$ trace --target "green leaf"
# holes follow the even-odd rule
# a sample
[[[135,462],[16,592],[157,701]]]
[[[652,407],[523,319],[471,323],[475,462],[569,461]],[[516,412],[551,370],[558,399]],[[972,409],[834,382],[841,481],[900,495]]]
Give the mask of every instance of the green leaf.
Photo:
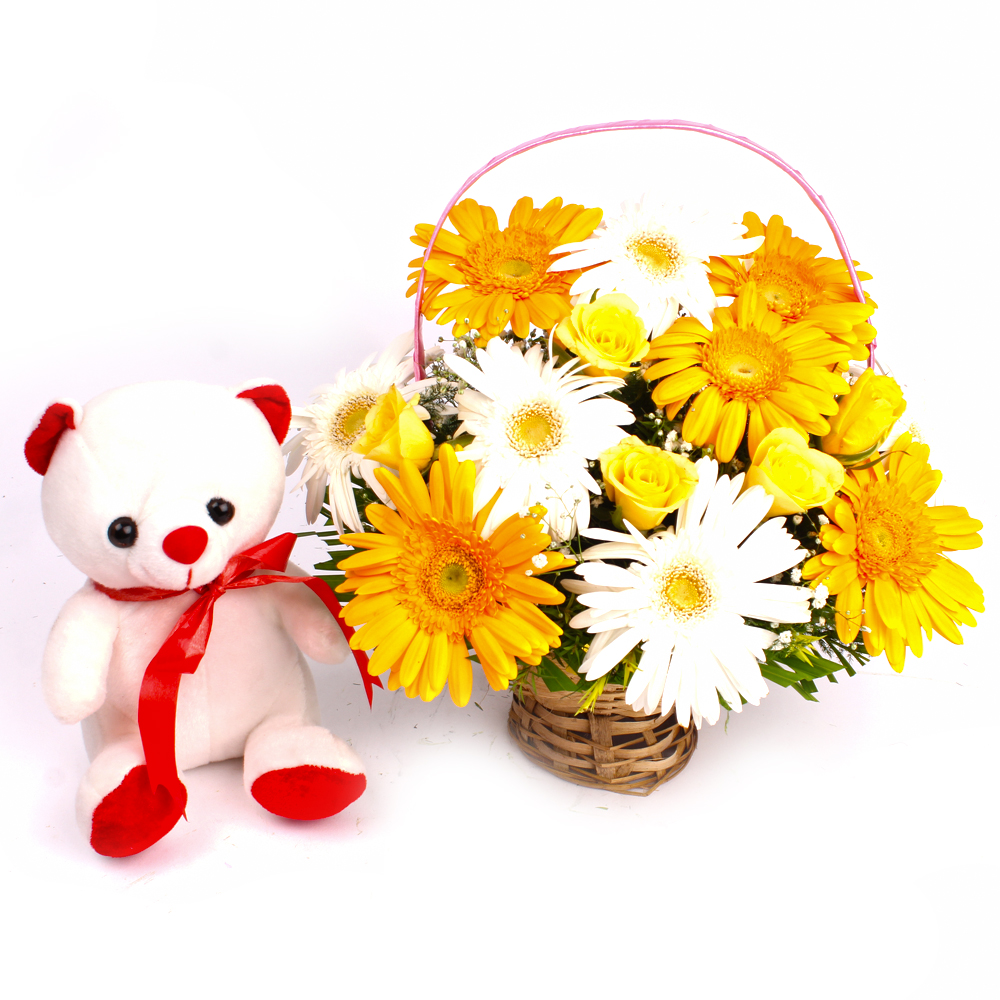
[[[570,678],[568,674],[547,657],[543,657],[538,669],[538,675],[550,691],[577,691],[579,681]]]
[[[832,683],[837,681],[832,675],[837,671],[846,669],[852,676],[854,672],[846,663],[827,659],[807,648],[798,649],[766,650],[766,663],[760,664],[761,673],[764,678],[784,687],[793,687],[805,700],[816,701],[815,695],[817,691],[815,680],[826,676]]]
[[[340,562],[349,556],[354,554],[359,550],[346,546],[339,546],[336,548],[332,548],[328,551],[329,559],[315,564],[314,569],[329,572],[336,571],[342,573],[345,571],[339,569]]]
[[[853,465],[853,463],[862,461],[873,454],[877,449],[877,444],[860,452],[851,454],[829,453],[831,457],[839,461],[845,465]]]

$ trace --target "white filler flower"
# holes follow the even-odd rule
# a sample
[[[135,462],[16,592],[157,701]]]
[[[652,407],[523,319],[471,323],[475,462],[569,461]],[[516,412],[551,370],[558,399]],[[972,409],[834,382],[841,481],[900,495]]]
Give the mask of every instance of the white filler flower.
[[[750,256],[764,238],[742,239],[745,228],[741,224],[714,218],[706,213],[641,202],[635,204],[623,203],[621,216],[605,220],[588,240],[556,247],[552,253],[570,253],[550,266],[550,272],[599,265],[581,275],[569,291],[588,301],[595,290],[619,292],[629,296],[639,305],[639,313],[654,337],[665,330],[677,317],[679,304],[711,330],[711,312],[717,302],[707,277],[709,255]]]
[[[329,507],[336,530],[363,531],[351,481],[352,474],[362,477],[384,501],[388,498],[372,474],[379,463],[365,459],[351,447],[365,432],[365,415],[381,396],[395,385],[407,399],[427,382],[404,384],[413,374],[409,356],[413,342],[412,334],[408,333],[395,339],[377,359],[372,354],[355,370],[349,373],[341,371],[333,384],[321,386],[315,393],[315,402],[304,408],[293,408],[292,425],[302,429],[285,444],[283,449],[288,456],[286,475],[292,475],[305,458],[304,474],[295,488],[307,487],[306,507],[308,523],[314,523],[320,513],[328,480],[330,484]]]
[[[808,622],[810,589],[757,582],[789,569],[805,555],[795,539],[783,528],[784,518],[773,518],[756,527],[769,510],[772,498],[760,487],[752,487],[740,496],[744,475],[717,477],[718,463],[705,457],[698,462],[699,482],[695,492],[678,510],[677,526],[645,538],[626,522],[630,535],[596,528],[582,533],[603,542],[587,549],[576,571],[583,579],[563,582],[588,609],[572,618],[572,627],[585,628],[596,636],[580,667],[590,681],[606,674],[638,645],[643,653],[626,691],[626,701],[639,712],[668,714],[672,705],[681,724],[718,721],[721,696],[734,711],[741,711],[741,695],[755,706],[768,691],[757,664],[776,637],[771,631],[746,624],[743,616],[775,623]],[[628,568],[595,561],[601,559],[630,560]]]
[[[558,541],[569,538],[589,523],[589,494],[600,495],[600,487],[588,472],[587,463],[623,438],[622,425],[634,423],[634,415],[624,403],[607,398],[602,393],[625,384],[618,378],[577,375],[578,360],[556,368],[554,360],[544,361],[538,344],[523,354],[517,347],[496,337],[475,355],[480,368],[454,354],[445,355],[445,362],[474,389],[463,391],[456,399],[462,423],[456,434],[474,434],[474,441],[457,454],[458,458],[476,461],[477,473],[474,502],[477,510],[487,503],[499,488],[504,491],[490,515],[487,530],[530,505],[540,503],[548,509],[546,520],[550,534]]]

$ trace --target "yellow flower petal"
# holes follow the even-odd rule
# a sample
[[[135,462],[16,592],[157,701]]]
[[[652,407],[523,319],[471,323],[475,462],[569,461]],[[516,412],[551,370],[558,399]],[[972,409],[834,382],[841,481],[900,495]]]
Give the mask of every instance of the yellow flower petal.
[[[408,697],[434,699],[448,683],[455,704],[467,704],[473,683],[466,648],[467,639],[476,645],[486,677],[495,688],[505,688],[517,673],[515,653],[531,664],[559,643],[560,629],[536,608],[537,603],[562,603],[565,595],[533,574],[561,567],[565,561],[558,553],[546,554],[543,567],[536,567],[531,560],[549,544],[549,536],[540,530],[538,516],[511,515],[489,539],[482,537],[483,522],[471,518],[476,471],[473,462],[458,462],[452,445],[444,444],[429,472],[429,491],[415,463],[403,458],[398,477],[383,469],[380,479],[398,507],[397,513],[375,504],[368,508],[370,521],[393,531],[388,536],[376,532],[343,536],[357,544],[374,546],[340,561],[347,578],[337,589],[360,592],[347,606],[345,615],[350,624],[361,626],[351,639],[352,649],[373,649],[368,669],[379,674],[389,670],[389,690],[404,688]],[[504,564],[512,557],[519,560],[517,572]],[[525,575],[524,565],[531,567],[531,576]]]

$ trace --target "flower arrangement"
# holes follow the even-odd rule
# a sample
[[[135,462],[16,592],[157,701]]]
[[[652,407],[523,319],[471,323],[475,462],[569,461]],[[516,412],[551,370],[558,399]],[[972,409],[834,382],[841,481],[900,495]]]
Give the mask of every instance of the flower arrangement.
[[[309,522],[324,517],[330,558],[316,566],[343,599],[354,648],[371,650],[370,673],[388,675],[388,687],[429,702],[447,689],[458,706],[469,702],[476,663],[492,687],[572,692],[579,712],[591,710],[608,685],[620,685],[632,710],[698,727],[766,696],[770,681],[814,701],[821,678],[833,681],[884,652],[895,671],[935,633],[957,644],[983,607],[983,592],[950,553],[980,545],[981,524],[960,507],[932,505],[942,475],[931,467],[928,447],[909,432],[891,434],[907,406],[898,382],[873,368],[874,304],[857,282],[871,278],[793,234],[780,217],[745,213],[741,224],[651,202],[626,203],[617,215],[554,198],[539,208],[526,196],[515,204],[503,229],[494,210],[469,198],[455,204],[428,254],[411,262],[411,287],[423,316],[449,328],[416,378],[407,337],[322,391],[294,417],[300,430],[286,445],[291,472],[304,461]],[[418,224],[412,241],[426,249],[436,227]]]

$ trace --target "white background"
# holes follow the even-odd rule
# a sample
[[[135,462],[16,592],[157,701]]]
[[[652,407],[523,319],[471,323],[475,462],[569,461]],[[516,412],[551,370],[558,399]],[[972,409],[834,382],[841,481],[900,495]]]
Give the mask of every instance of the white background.
[[[283,382],[295,402],[411,325],[405,278],[413,223],[433,220],[462,179],[501,149],[560,127],[622,118],[675,117],[704,121],[747,135],[789,159],[827,198],[879,304],[880,357],[933,415],[924,421],[935,464],[946,472],[939,500],[960,503],[985,522],[986,548],[959,558],[995,594],[996,277],[995,18],[987,4],[756,2],[309,3],[133,2],[5,4],[0,31],[0,333],[2,337],[0,677],[2,979],[21,995],[300,995],[544,996],[556,990],[717,997],[981,997],[995,994],[997,793],[995,617],[954,647],[939,638],[898,677],[880,663],[808,703],[786,690],[706,731],[686,773],[645,800],[584,790],[550,777],[517,754],[506,734],[507,697],[478,686],[468,710],[378,693],[369,713],[351,666],[316,669],[325,724],[351,740],[368,765],[369,791],[341,816],[305,826],[268,816],[243,794],[236,761],[189,772],[189,820],[145,854],[118,862],[93,855],[73,824],[73,795],[87,763],[77,729],[60,727],[41,702],[38,667],[49,624],[81,578],[46,538],[38,506],[39,482],[19,453],[33,420],[56,395],[85,400],[114,385],[163,377],[229,383],[263,375]],[[781,212],[799,234],[831,247],[821,218],[789,179],[750,153],[696,134],[644,133],[569,140],[506,164],[472,192],[504,214],[522,193],[614,207],[645,192],[731,211]],[[303,499],[292,496],[277,527],[302,528]]]

